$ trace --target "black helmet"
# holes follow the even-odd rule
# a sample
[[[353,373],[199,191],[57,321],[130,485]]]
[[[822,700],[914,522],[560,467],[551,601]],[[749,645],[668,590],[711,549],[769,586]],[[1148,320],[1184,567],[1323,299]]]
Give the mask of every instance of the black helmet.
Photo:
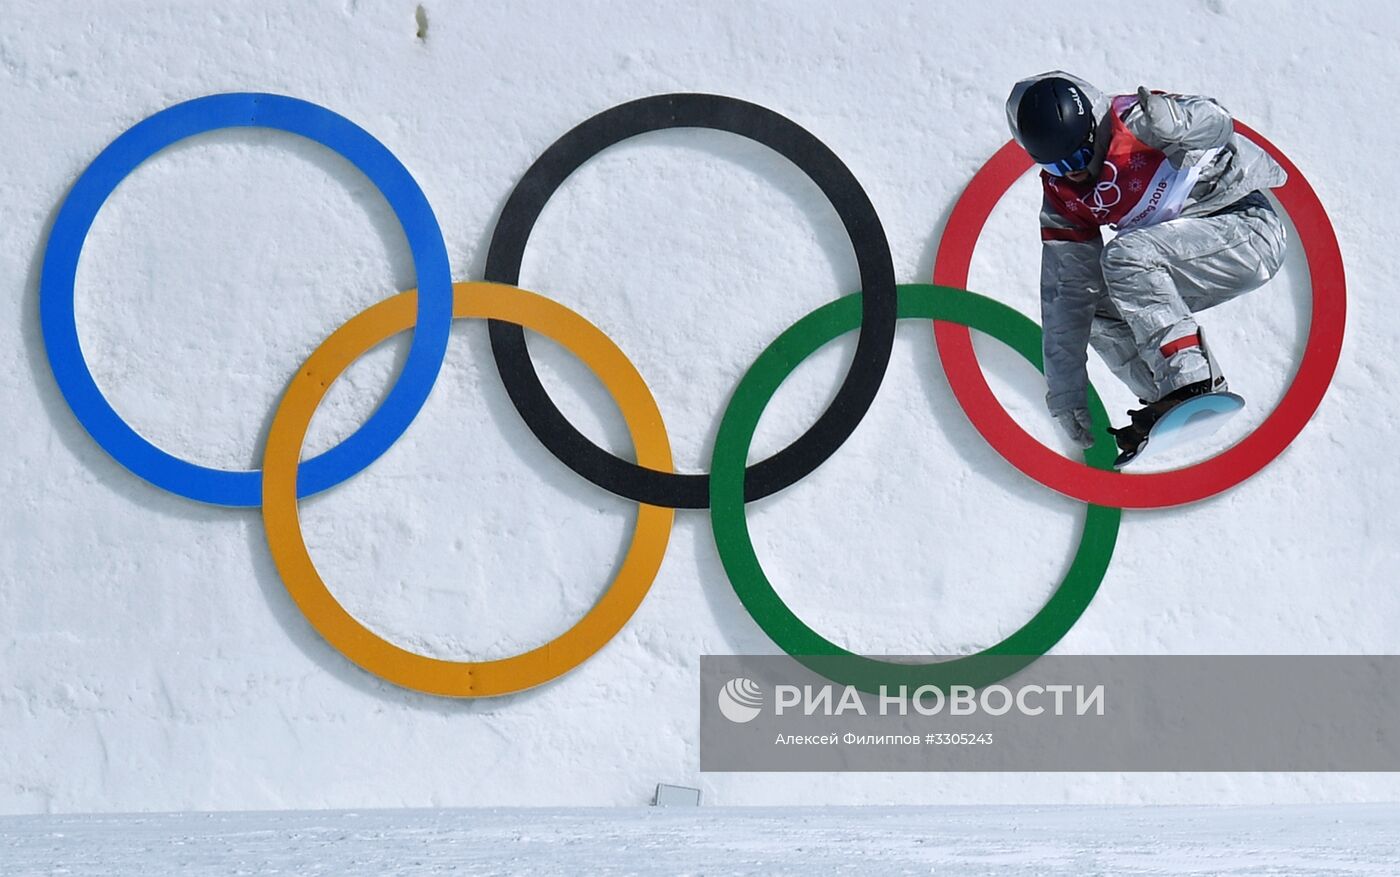
[[[1055,76],[1038,80],[1025,90],[1017,106],[1016,123],[1021,144],[1036,162],[1043,164],[1057,162],[1070,156],[1092,141],[1095,122],[1091,100],[1078,85],[1067,79]]]

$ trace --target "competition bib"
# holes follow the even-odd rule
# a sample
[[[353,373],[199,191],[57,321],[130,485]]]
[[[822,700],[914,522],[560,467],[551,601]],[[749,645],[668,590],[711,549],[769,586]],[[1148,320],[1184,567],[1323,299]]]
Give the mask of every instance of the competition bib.
[[[1122,114],[1138,101],[1135,95],[1119,95],[1112,99],[1112,138],[1098,179],[1077,183],[1042,172],[1042,180],[1045,190],[1057,212],[1081,225],[1092,227],[1108,226],[1116,231],[1126,231],[1167,221],[1178,216],[1204,165],[1213,159],[1220,149],[1209,150],[1193,167],[1179,169],[1173,167],[1164,152],[1147,146],[1130,132],[1122,121]]]

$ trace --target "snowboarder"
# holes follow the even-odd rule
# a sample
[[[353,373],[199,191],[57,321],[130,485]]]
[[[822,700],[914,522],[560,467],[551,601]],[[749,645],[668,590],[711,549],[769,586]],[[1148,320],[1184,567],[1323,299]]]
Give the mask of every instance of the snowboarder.
[[[1007,101],[1007,118],[1014,138],[1040,166],[1044,199],[1040,215],[1042,245],[1041,298],[1048,408],[1066,434],[1079,448],[1093,445],[1093,425],[1087,407],[1087,348],[1090,343],[1145,407],[1129,412],[1129,425],[1110,430],[1121,452],[1116,466],[1135,457],[1154,423],[1175,406],[1192,397],[1229,389],[1192,315],[1267,283],[1280,267],[1286,247],[1286,230],[1263,191],[1286,183],[1286,172],[1259,147],[1234,133],[1231,115],[1211,98],[1137,90],[1136,94],[1108,96],[1076,77],[1055,70],[1017,82]],[[1115,233],[1107,243],[1100,229],[1106,227]]]

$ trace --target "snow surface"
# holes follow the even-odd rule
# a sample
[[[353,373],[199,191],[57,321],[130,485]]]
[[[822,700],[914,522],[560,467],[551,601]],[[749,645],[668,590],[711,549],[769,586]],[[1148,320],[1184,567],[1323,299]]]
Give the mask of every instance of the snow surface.
[[[0,819],[0,843],[7,875],[282,874],[311,875],[468,874],[597,875],[936,875],[1064,875],[1068,877],[1175,875],[1286,875],[1290,877],[1393,875],[1400,856],[1400,810],[1393,806],[1335,806],[1321,807],[1060,807],[1044,809],[1023,807],[571,808],[478,808],[469,810],[118,815],[13,817]]]
[[[1212,95],[1283,148],[1306,173],[1332,216],[1348,266],[1351,312],[1341,369],[1313,422],[1279,460],[1239,489],[1189,508],[1128,514],[1102,592],[1058,649],[1066,653],[1391,653],[1400,627],[1396,422],[1400,392],[1392,208],[1400,171],[1391,154],[1399,123],[1374,112],[1400,85],[1393,54],[1400,28],[1387,3],[1180,2],[1163,14],[1094,14],[1015,3],[602,1],[267,0],[239,2],[4,0],[0,23],[0,307],[0,496],[0,813],[644,803],[658,780],[701,787],[713,804],[1400,801],[1397,775],[1239,774],[700,775],[696,701],[699,655],[775,651],[728,587],[703,513],[681,513],[652,593],[618,638],[576,671],[531,692],[473,703],[422,697],[366,675],[321,641],[289,601],[267,554],[258,513],[197,506],[136,480],[93,443],[65,405],[44,358],[36,288],[46,232],[67,189],[99,150],[134,122],[186,98],[224,90],[269,90],[323,103],[379,137],[417,177],[439,217],[456,279],[479,278],[496,214],[528,164],[571,126],[618,102],[657,92],[697,89],[739,96],[778,110],[825,140],[863,183],[883,220],[900,281],[926,281],[949,208],[976,169],[1007,139],[1002,101],[1018,77],[1067,68],[1112,91],[1145,85]],[[137,169],[99,214],[80,263],[76,299],[80,338],[99,385],[134,427],[169,451],[212,466],[252,467],[283,384],[318,342],[360,309],[415,281],[403,239],[385,203],[345,161],[287,135],[240,130],[192,138]],[[630,354],[661,403],[680,470],[704,469],[723,404],[756,353],[801,315],[857,285],[855,262],[835,214],[801,173],[761,148],[723,134],[676,130],[622,144],[585,166],[547,206],[525,256],[523,283],[585,314]],[[311,556],[354,615],[395,642],[439,656],[494,659],[557,636],[594,602],[618,562],[635,507],[585,484],[540,447],[509,406],[479,325],[458,326],[434,395],[408,433],[367,473],[301,507]],[[949,393],[926,325],[903,325],[875,408],[833,460],[788,491],[750,508],[757,549],[782,595],[822,633],[862,653],[962,653],[994,643],[1032,616],[1066,567],[1083,508],[1021,477],[976,436]],[[1205,317],[1232,384],[1251,404],[1231,429],[1257,423],[1282,394],[1308,323],[1306,264],[1295,246],[1279,279]],[[1035,182],[1026,176],[999,205],[976,253],[970,285],[1034,316],[1038,310]],[[753,453],[766,455],[805,429],[829,396],[853,347],[848,337],[805,362],[768,409]],[[336,387],[314,423],[307,451],[325,449],[374,409],[403,353],[402,339],[369,354]],[[582,429],[625,454],[621,424],[593,378],[548,341],[530,342],[549,390]],[[1029,430],[1058,443],[1035,374],[994,341],[977,347],[996,389]],[[1116,413],[1133,401],[1095,361],[1094,379]]]

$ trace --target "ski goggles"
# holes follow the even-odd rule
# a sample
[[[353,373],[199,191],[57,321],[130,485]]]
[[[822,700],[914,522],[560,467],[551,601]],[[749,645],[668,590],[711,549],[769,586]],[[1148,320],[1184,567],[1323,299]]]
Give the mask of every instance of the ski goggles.
[[[1039,167],[1050,175],[1058,177],[1071,173],[1085,170],[1094,156],[1094,147],[1091,139],[1069,156],[1053,162],[1039,163]]]

